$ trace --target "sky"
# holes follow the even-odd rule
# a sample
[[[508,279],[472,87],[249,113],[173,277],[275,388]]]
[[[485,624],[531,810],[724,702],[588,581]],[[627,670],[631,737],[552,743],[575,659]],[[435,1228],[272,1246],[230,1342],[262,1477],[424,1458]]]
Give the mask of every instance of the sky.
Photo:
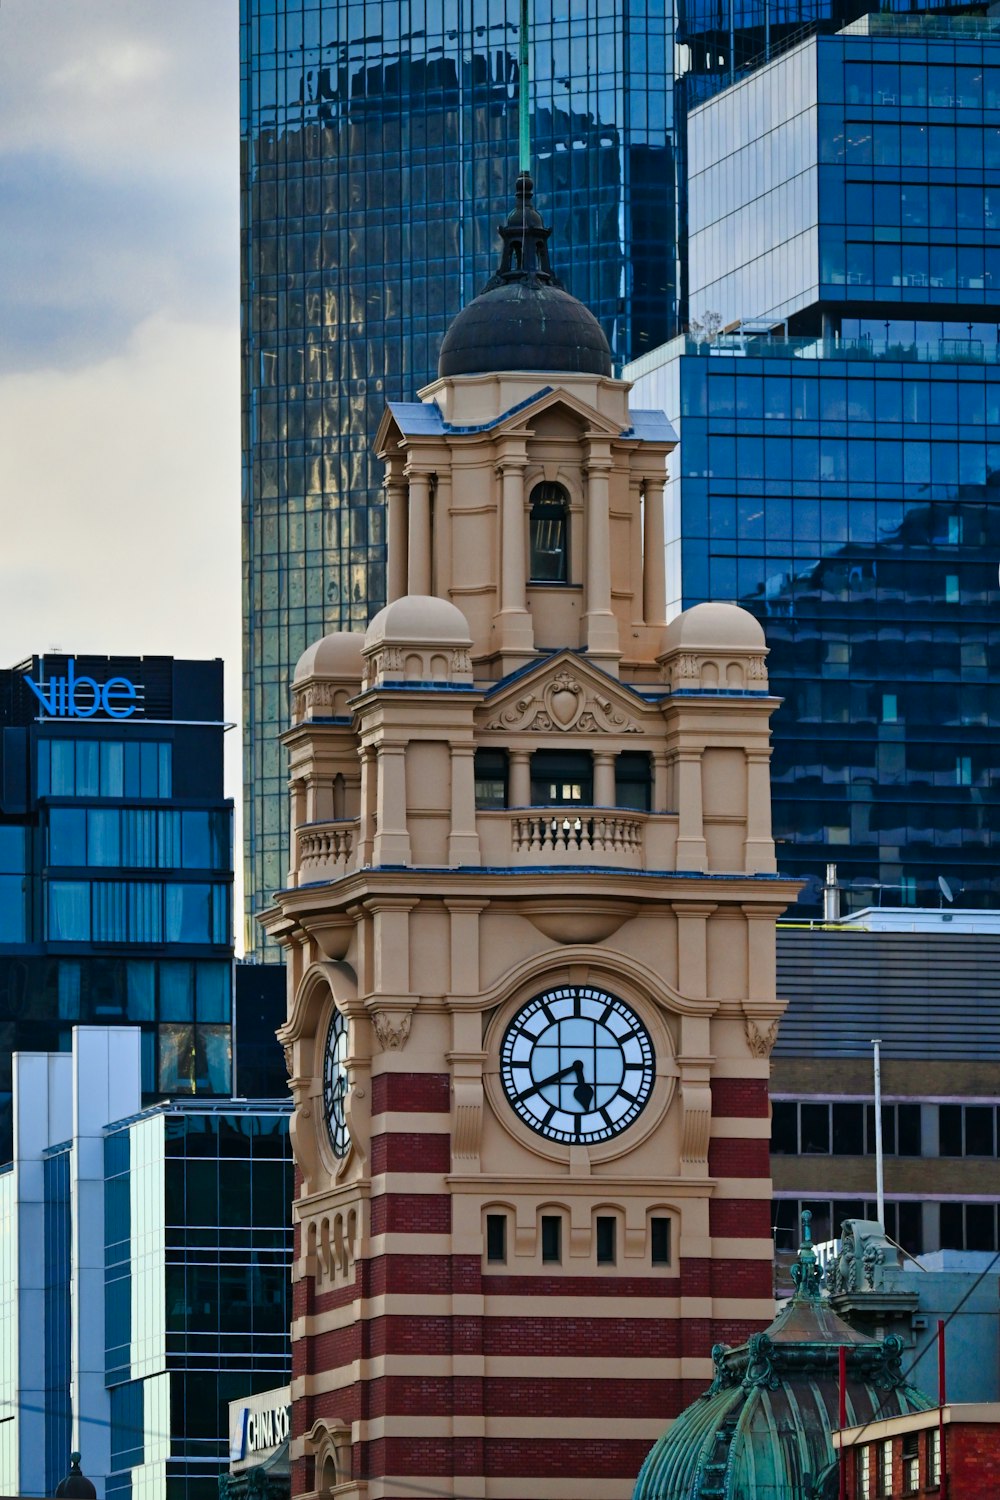
[[[238,0],[0,0],[0,666],[55,646],[67,651],[226,658],[227,718],[238,721],[240,693],[239,175]],[[227,793],[238,795],[238,731],[227,736]]]

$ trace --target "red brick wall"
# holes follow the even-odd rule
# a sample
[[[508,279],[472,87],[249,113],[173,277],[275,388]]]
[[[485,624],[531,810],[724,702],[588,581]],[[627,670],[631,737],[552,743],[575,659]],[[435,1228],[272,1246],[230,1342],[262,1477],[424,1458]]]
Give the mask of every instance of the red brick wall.
[[[449,1240],[441,1239],[441,1253],[393,1253],[372,1255],[357,1265],[351,1282],[315,1292],[311,1280],[295,1286],[298,1317],[354,1306],[357,1315],[346,1327],[308,1336],[292,1345],[295,1375],[346,1369],[357,1361],[395,1355],[427,1360],[427,1374],[393,1373],[295,1401],[292,1435],[303,1435],[318,1420],[366,1421],[395,1416],[434,1418],[484,1413],[510,1418],[525,1414],[552,1419],[552,1437],[542,1439],[386,1438],[359,1444],[352,1453],[355,1478],[393,1474],[439,1478],[485,1475],[527,1480],[549,1476],[634,1480],[649,1442],[600,1435],[600,1418],[648,1418],[655,1430],[704,1392],[707,1379],[628,1378],[629,1359],[707,1357],[714,1342],[739,1343],[763,1325],[762,1320],[630,1315],[637,1299],[666,1302],[678,1298],[769,1299],[773,1285],[770,1260],[685,1257],[672,1275],[604,1273],[584,1276],[485,1274],[480,1256],[449,1254]],[[429,1173],[442,1177],[451,1170],[449,1134],[420,1128],[421,1116],[450,1111],[450,1081],[446,1074],[381,1074],[372,1079],[371,1234],[451,1235],[453,1197],[445,1192],[386,1192],[386,1175]],[[711,1201],[711,1230],[723,1257],[726,1238],[770,1240],[770,1205],[766,1200]],[[768,1174],[767,1141],[721,1137],[711,1140],[711,1174],[757,1184]],[[765,1118],[768,1110],[764,1081],[719,1080],[713,1086],[713,1111],[721,1118]],[[440,1374],[442,1360],[457,1354],[510,1357],[517,1373],[482,1378]],[[484,1295],[491,1314],[443,1316],[423,1311],[429,1296]],[[560,1419],[594,1419],[594,1440],[560,1440]],[[537,1299],[538,1311],[528,1316],[500,1315],[504,1298]],[[550,1376],[539,1362],[554,1358],[577,1360],[580,1368],[571,1376]],[[396,1298],[392,1313],[361,1317],[361,1303],[384,1295]],[[578,1315],[546,1316],[552,1297],[579,1299]],[[379,1115],[413,1115],[414,1130],[379,1130]],[[313,1476],[298,1462],[293,1471],[293,1494],[300,1493]],[[623,1378],[608,1379],[604,1373],[607,1360],[626,1361]]]

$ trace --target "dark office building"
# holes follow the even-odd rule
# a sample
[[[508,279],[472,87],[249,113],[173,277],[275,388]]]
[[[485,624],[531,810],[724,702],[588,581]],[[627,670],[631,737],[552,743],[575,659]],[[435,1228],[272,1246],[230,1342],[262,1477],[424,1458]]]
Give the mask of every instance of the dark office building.
[[[231,1087],[232,893],[232,802],[223,796],[222,662],[49,655],[0,673],[0,1161],[11,1157],[11,1056],[16,1051],[68,1051],[73,1024],[131,1023],[142,1029],[142,1093],[146,1099],[189,1094],[227,1095]]]
[[[1000,915],[972,911],[895,911],[868,912],[837,927],[778,926],[778,992],[789,1001],[772,1054],[772,1173],[775,1191],[774,1223],[779,1257],[797,1249],[801,1209],[811,1209],[816,1240],[836,1238],[844,1218],[875,1219],[875,1121],[872,1037],[881,1039],[882,1113],[887,1232],[911,1253],[1000,1249],[1000,1157],[998,1068],[1000,1054]]]
[[[848,910],[875,903],[937,904],[940,876],[963,907],[1000,904],[1000,773],[996,752],[1000,705],[1000,595],[997,590],[1000,378],[1000,49],[986,20],[877,16],[851,33],[810,40],[694,111],[689,122],[692,270],[702,302],[737,332],[698,341],[679,339],[629,368],[643,404],[662,407],[681,431],[668,492],[668,594],[676,607],[708,598],[735,599],[761,617],[769,641],[771,684],[784,701],[774,719],[773,797],[779,868],[807,881],[802,907],[814,912],[826,864],[836,862]]]
[[[234,1091],[238,1096],[248,1099],[284,1099],[288,1093],[288,1077],[283,1049],[275,1034],[286,1018],[287,1006],[286,981],[283,966],[242,960],[236,963],[234,993]]]
[[[241,49],[243,84],[244,700],[247,912],[259,910],[283,880],[289,819],[278,735],[286,725],[289,672],[307,644],[333,629],[363,627],[384,601],[384,509],[372,440],[387,399],[407,399],[436,376],[438,348],[447,326],[493,273],[497,223],[507,216],[517,165],[518,0],[367,0],[241,0]],[[676,268],[670,88],[673,9],[659,0],[540,0],[532,6],[531,119],[536,205],[554,228],[558,276],[599,317],[619,361],[659,345],[672,331]],[[277,958],[249,921],[247,947]]]

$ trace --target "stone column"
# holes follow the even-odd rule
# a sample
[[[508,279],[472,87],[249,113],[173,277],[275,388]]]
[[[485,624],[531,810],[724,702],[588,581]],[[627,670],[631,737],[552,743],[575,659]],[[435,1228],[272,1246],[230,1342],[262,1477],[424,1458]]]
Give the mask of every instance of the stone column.
[[[450,745],[451,778],[451,829],[449,839],[449,865],[453,867],[478,865],[480,861],[479,841],[476,820],[474,764],[475,746],[471,743],[467,745]]]
[[[447,599],[452,581],[451,532],[452,475],[447,471],[438,474],[434,494],[433,519],[433,592]]]
[[[515,809],[531,806],[530,766],[530,751],[517,749],[509,751],[509,766],[508,797],[509,805]]]
[[[653,760],[652,812],[662,812],[669,809],[669,784],[668,759],[665,751],[653,751]]]
[[[406,591],[411,594],[426,595],[430,593],[431,583],[431,524],[430,501],[430,475],[424,472],[409,470],[408,578]]]
[[[629,581],[632,594],[632,623],[642,623],[644,619],[643,608],[643,543],[642,475],[632,470],[628,478],[629,550]]]
[[[700,750],[679,750],[676,761],[676,784],[679,816],[677,850],[677,870],[705,871],[707,855],[704,833]]]
[[[373,864],[408,865],[410,860],[410,845],[406,816],[405,750],[402,744],[384,742],[378,747],[377,762],[378,795],[377,800],[377,827],[373,842]]]
[[[384,480],[386,500],[387,542],[387,602],[391,602],[407,593],[407,549],[406,484],[404,476],[395,468],[389,467]]]
[[[643,526],[643,615],[645,623],[651,627],[665,623],[666,599],[664,524],[664,480],[646,479],[644,489]]]
[[[586,591],[585,612],[586,642],[590,655],[618,657],[619,653],[618,628],[611,607],[610,515],[610,488],[609,481],[611,462],[608,442],[591,442],[587,459],[586,548]]]
[[[532,620],[526,606],[526,550],[524,488],[524,469],[526,461],[523,456],[508,456],[501,459],[497,469],[501,482],[501,567],[500,590],[500,649],[528,653],[534,649]]]
[[[771,828],[771,801],[768,751],[746,751],[747,769],[747,817],[744,847],[744,868],[747,873],[771,873],[777,870]]]
[[[598,807],[611,808],[617,806],[617,797],[615,771],[615,757],[613,753],[605,751],[594,751],[592,756],[594,775],[594,805]]]
[[[376,817],[376,757],[372,746],[364,746],[360,752],[360,801],[359,842],[357,858],[357,868],[363,868],[372,864]]]

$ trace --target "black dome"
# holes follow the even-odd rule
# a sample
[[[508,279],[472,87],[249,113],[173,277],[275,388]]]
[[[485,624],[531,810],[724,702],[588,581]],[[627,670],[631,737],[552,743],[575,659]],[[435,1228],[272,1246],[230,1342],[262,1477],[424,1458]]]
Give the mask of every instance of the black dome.
[[[504,244],[500,268],[481,293],[458,314],[447,331],[441,347],[438,371],[440,377],[522,370],[590,374],[609,377],[614,373],[607,338],[593,313],[563,288],[549,267],[547,240],[551,234],[532,205],[533,183],[526,173],[517,179],[517,203],[500,231]]]
[[[81,1455],[75,1451],[71,1456],[70,1472],[56,1487],[55,1496],[60,1500],[96,1500],[96,1486],[81,1471],[80,1465]]]

